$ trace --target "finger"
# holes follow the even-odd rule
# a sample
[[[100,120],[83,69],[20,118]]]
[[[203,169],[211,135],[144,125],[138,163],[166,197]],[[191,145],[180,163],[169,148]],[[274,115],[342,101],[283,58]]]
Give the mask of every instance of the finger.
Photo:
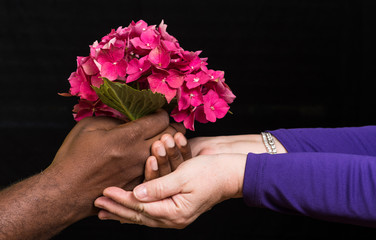
[[[178,148],[182,156],[184,161],[192,158],[192,153],[190,145],[187,140],[185,136],[180,132],[177,132],[174,136],[174,140],[177,145]]]
[[[148,139],[153,137],[157,135],[166,130],[169,126],[169,118],[167,112],[163,110],[159,110],[154,113],[124,124],[122,124],[113,129],[117,131],[118,133],[123,135],[123,137],[129,137],[130,134],[132,134],[136,137],[141,137],[144,139]]]
[[[95,206],[108,211],[122,218],[125,218],[134,222],[134,216],[138,213],[142,214],[146,218],[162,221],[168,221],[168,219],[172,218],[176,212],[177,208],[176,199],[169,198],[163,199],[159,201],[149,202],[142,202],[137,199],[132,192],[126,191],[116,187],[109,187],[103,191],[104,196],[99,198],[95,201]],[[121,208],[115,204],[117,204],[124,208],[127,208],[127,210]]]
[[[177,132],[176,129],[170,126],[162,132],[157,135],[153,137],[148,139],[146,143],[151,145],[155,142],[161,139],[161,136],[165,135],[163,134],[168,134],[173,135]]]
[[[182,156],[176,145],[173,137],[169,134],[164,134],[161,138],[161,140],[163,143],[167,153],[167,158],[171,168],[171,171],[173,171],[184,161]]]
[[[120,217],[119,216],[109,212],[106,210],[102,210],[98,212],[98,218],[101,220],[113,220],[118,221],[122,224],[126,224],[124,223],[131,224],[135,224],[137,223],[133,222],[130,220]]]
[[[133,191],[133,193],[136,199],[143,202],[148,202],[160,200],[167,198],[180,193],[182,189],[183,183],[176,171],[169,174],[150,181],[144,183],[137,186]]]
[[[152,225],[151,221],[153,220],[142,214],[142,212],[129,208],[115,201],[110,198],[104,197],[100,197],[102,198],[98,198],[95,202],[95,205],[103,210],[98,213],[98,217],[103,220],[107,219],[111,219],[116,220],[123,222],[132,223],[143,225],[150,224],[148,225]]]
[[[94,203],[95,206],[104,209],[108,210],[108,207],[113,205],[114,203],[115,202],[120,205],[127,208],[132,209],[138,212],[143,212],[143,204],[135,198],[132,191],[126,191],[118,187],[107,187],[103,192],[104,196],[96,199]]]
[[[140,216],[140,220],[139,217],[136,217],[138,213],[131,210],[127,213],[127,217],[122,217],[112,213],[106,210],[100,210],[98,214],[98,218],[102,220],[114,220],[118,221],[122,224],[136,224],[143,225],[151,227],[158,227],[162,228],[169,227],[173,227],[166,224],[164,224],[162,220],[150,218],[146,216]]]
[[[171,171],[170,163],[169,162],[167,156],[166,150],[162,141],[157,141],[152,144],[152,148],[151,151],[153,156],[155,156],[158,164],[159,174],[159,176],[163,176],[170,173]]]
[[[98,218],[102,220],[114,220],[118,221],[122,223],[126,221],[129,221],[129,223],[131,223],[130,221],[120,217],[107,211],[108,210],[100,210],[98,213]]]
[[[158,164],[157,160],[155,156],[151,156],[146,160],[145,171],[144,175],[145,177],[145,181],[149,181],[151,180],[159,177]]]
[[[185,135],[186,133],[186,129],[182,123],[171,123],[170,126],[174,128],[177,132],[180,132]]]

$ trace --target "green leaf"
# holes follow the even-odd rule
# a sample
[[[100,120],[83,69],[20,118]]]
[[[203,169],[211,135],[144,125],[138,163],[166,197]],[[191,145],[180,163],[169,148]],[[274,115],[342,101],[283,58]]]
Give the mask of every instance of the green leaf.
[[[103,77],[104,83],[98,88],[93,86],[93,88],[99,97],[102,102],[108,106],[122,113],[130,120],[135,120],[149,114],[166,105],[166,100],[163,94],[157,93],[153,93],[150,89],[146,90],[139,90],[135,89],[124,83],[113,82]]]

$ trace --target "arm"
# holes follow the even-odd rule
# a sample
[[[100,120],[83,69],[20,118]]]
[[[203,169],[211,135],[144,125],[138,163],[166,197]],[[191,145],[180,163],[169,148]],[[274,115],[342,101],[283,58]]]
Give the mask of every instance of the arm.
[[[59,173],[52,170],[48,170],[29,178],[10,187],[0,192],[0,240],[11,239],[48,239],[70,225],[86,216],[90,213],[87,205],[85,208],[79,203],[83,201],[70,190],[70,186],[59,177]]]
[[[322,152],[343,153],[361,155],[367,155],[376,156],[376,126],[365,126],[363,127],[330,128],[316,128],[294,129],[280,129],[269,132],[273,135],[281,142],[288,152]]]
[[[376,143],[376,126],[366,126],[364,127],[332,128],[315,128],[293,129],[281,129],[269,131],[275,138],[275,142],[277,149],[277,153],[296,152],[327,152],[346,153],[351,154],[376,156],[376,148],[374,143]],[[260,134],[247,134],[245,135],[222,136],[212,137],[202,137],[194,138],[189,140],[192,148],[192,152],[193,156],[210,154],[231,153],[237,153],[246,154],[250,152],[255,153],[265,153],[266,150],[261,138]]]
[[[79,220],[96,214],[97,210],[93,204],[94,200],[101,195],[105,187],[114,186],[131,189],[142,181],[145,161],[150,154],[150,145],[160,138],[163,133],[175,133],[173,129],[168,128],[168,115],[164,112],[160,112],[132,122],[124,124],[112,118],[88,118],[79,122],[67,136],[50,166],[43,172],[11,186],[0,192],[0,239],[48,239],[69,225]]]
[[[174,228],[182,229],[191,223],[204,212],[209,210],[215,205],[220,202],[230,198],[237,198],[242,196],[242,189],[246,156],[243,154],[221,154],[219,155],[202,155],[183,162],[178,167],[174,172],[159,178],[148,181],[138,186],[133,191],[124,191],[122,188],[112,187],[104,189],[104,197],[98,198],[95,202],[96,206],[103,209],[97,216],[101,219],[110,219],[117,220],[123,223],[133,223],[145,225],[153,227]]]
[[[243,193],[245,201],[249,206],[266,208],[280,212],[287,213],[300,214],[323,220],[355,224],[365,226],[376,227],[376,157],[345,154],[327,153],[291,153],[276,155],[262,154],[258,155],[254,154],[248,154],[244,180]]]
[[[246,155],[238,154],[203,155],[196,157],[181,164],[176,171],[157,179],[152,180],[136,187],[132,193],[113,187],[105,189],[104,193],[105,197],[99,198],[95,201],[96,206],[103,209],[98,216],[102,219],[112,219],[127,223],[135,223],[155,227],[184,228],[204,212],[210,209],[216,204],[230,198],[243,197],[248,206],[266,208],[283,213],[304,215],[323,220],[340,222],[372,227],[376,227],[376,174],[376,157],[327,153],[291,153],[274,155],[266,154],[249,154],[246,161]]]
[[[188,140],[191,146],[193,156],[213,154],[219,154],[226,153],[233,154],[231,153],[242,154],[246,154],[250,152],[255,153],[266,153],[267,151],[262,139],[261,134],[246,134],[242,135],[219,136],[211,137],[199,137]],[[286,153],[286,150],[282,144],[275,137],[275,144],[277,149],[277,153]]]

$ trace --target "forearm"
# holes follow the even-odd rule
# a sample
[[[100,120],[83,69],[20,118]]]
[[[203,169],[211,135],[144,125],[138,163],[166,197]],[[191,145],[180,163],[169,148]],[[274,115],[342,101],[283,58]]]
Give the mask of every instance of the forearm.
[[[62,184],[53,171],[46,171],[6,188],[0,192],[0,240],[25,239],[48,239],[55,235],[68,226],[82,218],[82,213],[77,211],[78,199],[74,196],[70,196],[70,191],[66,184]]]
[[[286,148],[288,152],[325,152],[340,153],[376,156],[376,126],[366,126],[362,127],[332,128],[323,128],[281,129],[270,131],[283,145]]]
[[[262,139],[261,134],[247,134],[243,135],[220,136],[214,137],[202,137],[194,138],[189,141],[191,145],[193,157],[194,156],[200,155],[230,153],[247,154],[250,152],[255,153],[266,153],[267,150]],[[286,150],[282,144],[275,138],[275,142],[277,153],[286,153]]]
[[[376,206],[373,202],[376,198],[376,161],[376,157],[344,154],[322,153],[291,153],[278,155],[260,154],[262,155],[248,154],[243,190],[244,199],[250,206],[263,207],[280,212],[300,214],[324,220],[334,221],[376,227]]]

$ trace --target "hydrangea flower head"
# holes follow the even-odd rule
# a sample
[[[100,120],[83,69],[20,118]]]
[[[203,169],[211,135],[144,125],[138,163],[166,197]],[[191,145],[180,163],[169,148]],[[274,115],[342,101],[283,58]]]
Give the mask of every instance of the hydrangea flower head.
[[[69,76],[70,89],[69,93],[61,95],[79,97],[79,103],[74,106],[74,118],[78,121],[85,117],[94,116],[110,116],[118,118],[132,120],[131,111],[146,110],[150,112],[166,103],[173,107],[170,115],[178,122],[182,122],[186,128],[193,130],[195,120],[202,123],[213,122],[224,117],[229,110],[229,104],[233,102],[235,97],[225,80],[223,71],[208,69],[207,58],[200,57],[201,51],[188,51],[183,49],[176,38],[167,32],[167,26],[163,21],[158,25],[148,25],[143,19],[136,22],[132,21],[127,27],[119,27],[89,46],[90,50],[89,56],[77,58],[77,69]],[[162,102],[159,96],[163,98]]]

